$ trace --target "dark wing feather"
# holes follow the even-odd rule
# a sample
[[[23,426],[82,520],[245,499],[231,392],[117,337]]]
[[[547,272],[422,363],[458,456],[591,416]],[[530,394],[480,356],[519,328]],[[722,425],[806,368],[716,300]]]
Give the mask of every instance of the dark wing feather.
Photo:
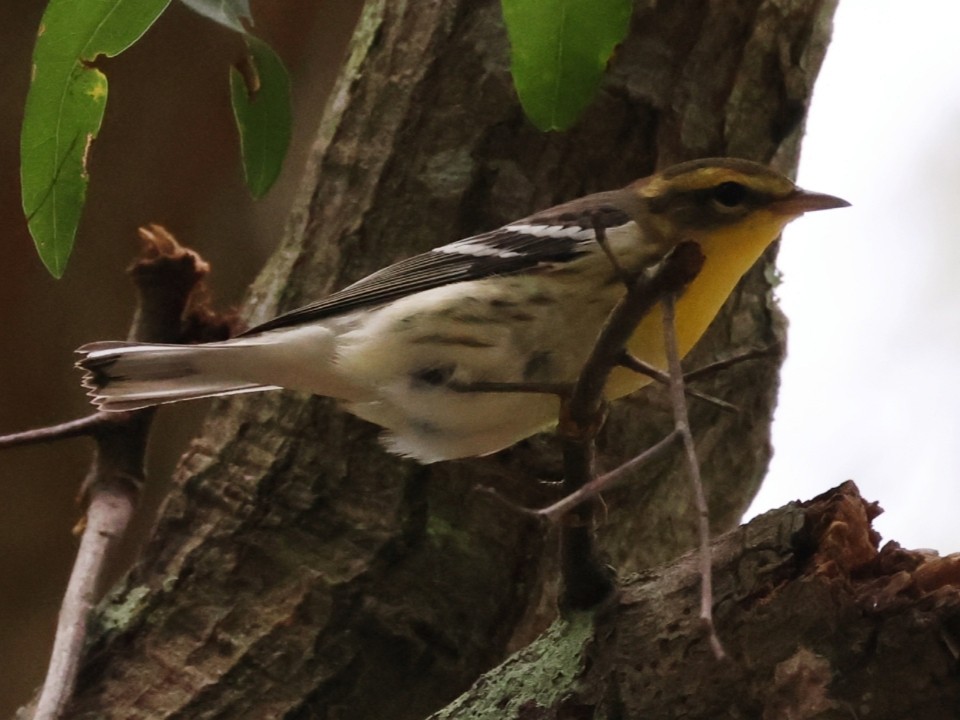
[[[593,228],[599,224],[609,229],[631,222],[631,217],[616,204],[622,190],[590,196],[546,210],[490,232],[470,237],[395,263],[319,301],[281,315],[243,333],[247,335],[316,321],[366,307],[381,304],[430,289],[454,283],[480,279],[494,275],[508,275],[568,262],[586,253],[594,240]],[[517,226],[541,230],[540,235]],[[549,227],[554,232],[543,232]]]

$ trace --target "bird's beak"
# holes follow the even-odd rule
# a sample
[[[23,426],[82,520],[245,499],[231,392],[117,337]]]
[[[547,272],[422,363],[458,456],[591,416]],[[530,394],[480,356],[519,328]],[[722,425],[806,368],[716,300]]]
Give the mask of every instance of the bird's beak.
[[[771,208],[775,213],[792,216],[796,216],[807,212],[851,206],[849,202],[837,197],[825,194],[806,191],[799,188],[783,199],[773,202]]]

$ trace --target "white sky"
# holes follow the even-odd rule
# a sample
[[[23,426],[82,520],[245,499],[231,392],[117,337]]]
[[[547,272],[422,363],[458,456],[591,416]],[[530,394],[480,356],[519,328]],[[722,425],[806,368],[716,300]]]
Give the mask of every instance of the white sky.
[[[796,499],[807,499],[848,478],[855,480],[866,498],[879,501],[886,511],[875,523],[882,535],[910,548],[935,548],[943,552],[960,552],[960,206],[960,45],[955,34],[960,22],[960,3],[955,0],[840,0],[833,39],[815,91],[801,158],[799,183],[804,187],[845,197],[854,207],[805,216],[787,229],[778,264],[785,278],[777,293],[790,320],[789,350],[774,427],[775,460],[750,515]]]

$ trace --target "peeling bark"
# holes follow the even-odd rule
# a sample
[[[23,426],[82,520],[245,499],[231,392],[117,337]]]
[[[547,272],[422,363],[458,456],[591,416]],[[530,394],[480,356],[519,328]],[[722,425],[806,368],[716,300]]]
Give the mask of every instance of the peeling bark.
[[[892,542],[879,549],[869,522],[880,510],[860,497],[855,485],[849,482],[807,503],[790,505],[764,515],[714,541],[717,626],[731,658],[718,663],[698,627],[698,559],[690,554],[670,565],[648,571],[625,582],[619,598],[594,614],[584,613],[559,621],[533,644],[478,680],[471,690],[433,718],[437,720],[600,718],[624,717],[704,719],[735,717],[771,719],[848,718],[951,720],[960,708],[960,591],[960,555],[944,558],[904,550]]]

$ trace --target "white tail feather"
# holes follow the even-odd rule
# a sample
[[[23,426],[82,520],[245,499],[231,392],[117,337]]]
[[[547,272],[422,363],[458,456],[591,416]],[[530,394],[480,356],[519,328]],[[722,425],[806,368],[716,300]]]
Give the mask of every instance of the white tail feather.
[[[332,332],[315,327],[312,332],[282,331],[256,336],[200,345],[178,345],[99,342],[85,345],[76,351],[83,357],[75,364],[85,371],[83,382],[95,404],[105,411],[133,410],[155,405],[207,397],[260,391],[285,387],[338,397],[338,384],[332,360],[333,352]]]
[[[85,345],[77,351],[83,356],[76,364],[85,371],[83,382],[96,406],[107,411],[122,411],[138,409],[154,405],[213,396],[270,389],[271,386],[254,383],[217,371],[217,353],[226,350],[221,343],[199,346],[171,345],[142,345],[131,343],[104,342]]]

